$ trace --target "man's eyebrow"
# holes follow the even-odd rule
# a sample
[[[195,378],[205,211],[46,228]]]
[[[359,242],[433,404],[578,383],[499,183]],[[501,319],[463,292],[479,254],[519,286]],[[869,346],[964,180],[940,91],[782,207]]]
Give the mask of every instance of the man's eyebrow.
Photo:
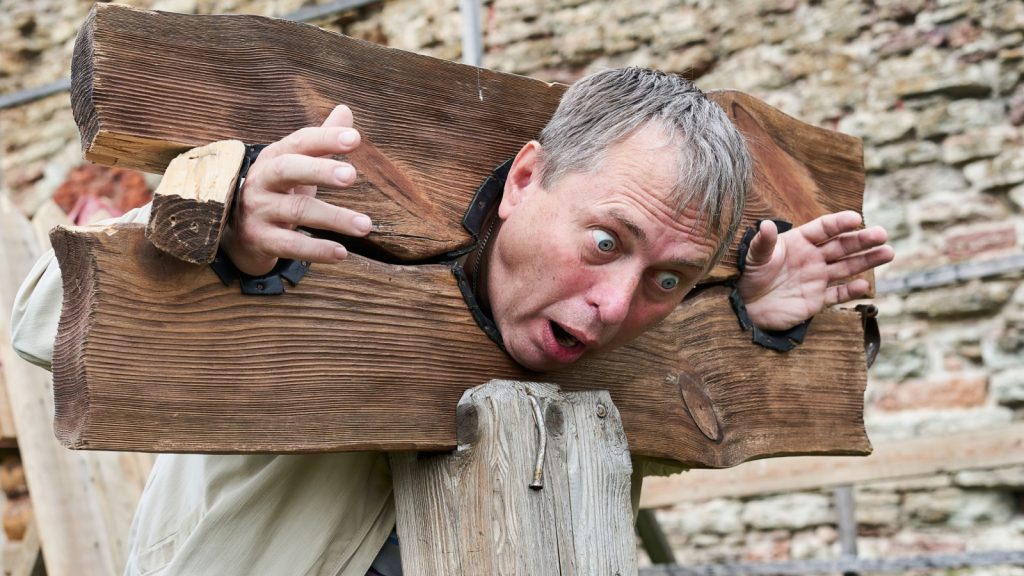
[[[694,260],[685,259],[681,260],[676,260],[671,263],[677,267],[686,268],[694,268],[698,270],[702,270],[706,267],[706,263],[699,262]]]
[[[645,241],[647,237],[643,230],[626,216],[617,210],[613,210],[608,214],[640,241]],[[707,263],[689,259],[681,259],[670,262],[673,266],[681,268],[693,268],[699,270],[703,270]]]
[[[610,212],[610,216],[620,223],[624,227],[636,238],[641,241],[645,241],[647,238],[645,232],[637,225],[620,212],[614,210]]]

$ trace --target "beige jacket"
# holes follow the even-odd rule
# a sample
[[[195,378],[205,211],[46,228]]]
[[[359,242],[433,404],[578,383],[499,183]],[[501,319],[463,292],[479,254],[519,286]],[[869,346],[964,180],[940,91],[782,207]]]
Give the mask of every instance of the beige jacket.
[[[220,576],[239,575],[364,576],[396,523],[390,472],[385,453],[346,453],[309,455],[199,455],[161,454],[157,459],[133,520],[127,576],[157,575]],[[49,369],[62,301],[62,282],[52,250],[35,265],[17,295],[12,324],[12,341],[17,352],[29,361]],[[125,214],[121,222],[145,222],[149,216],[148,206]]]

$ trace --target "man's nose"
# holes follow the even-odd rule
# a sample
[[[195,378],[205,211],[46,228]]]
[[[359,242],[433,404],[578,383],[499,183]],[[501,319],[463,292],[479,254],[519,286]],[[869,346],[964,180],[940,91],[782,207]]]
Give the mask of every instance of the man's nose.
[[[630,311],[640,279],[640,274],[633,271],[609,271],[594,287],[591,293],[591,305],[597,308],[598,317],[603,324],[612,326],[620,324],[626,319]]]

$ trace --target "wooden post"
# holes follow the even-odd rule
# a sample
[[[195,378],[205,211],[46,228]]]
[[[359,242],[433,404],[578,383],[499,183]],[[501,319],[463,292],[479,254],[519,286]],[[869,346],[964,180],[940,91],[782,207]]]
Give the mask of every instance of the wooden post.
[[[607,391],[561,392],[555,385],[497,380],[466,391],[457,407],[458,447],[452,454],[394,453],[391,458],[398,518],[397,523],[404,573],[437,575],[490,574],[558,575],[637,574],[637,565],[630,499],[631,460],[619,414]],[[534,478],[539,461],[543,478]]]

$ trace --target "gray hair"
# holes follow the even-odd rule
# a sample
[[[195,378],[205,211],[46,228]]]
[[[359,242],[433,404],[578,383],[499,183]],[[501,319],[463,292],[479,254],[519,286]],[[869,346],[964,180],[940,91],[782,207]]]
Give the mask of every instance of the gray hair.
[[[698,222],[705,220],[710,223],[709,230],[719,237],[719,246],[709,265],[709,270],[722,258],[740,222],[752,170],[752,162],[742,136],[722,110],[691,82],[679,76],[644,68],[630,67],[599,72],[577,81],[565,92],[557,109],[539,137],[542,152],[540,174],[542,183],[548,188],[566,174],[593,171],[597,168],[608,149],[653,122],[657,122],[672,132],[672,142],[679,146],[678,177],[669,199],[679,214],[692,203],[697,202]]]

